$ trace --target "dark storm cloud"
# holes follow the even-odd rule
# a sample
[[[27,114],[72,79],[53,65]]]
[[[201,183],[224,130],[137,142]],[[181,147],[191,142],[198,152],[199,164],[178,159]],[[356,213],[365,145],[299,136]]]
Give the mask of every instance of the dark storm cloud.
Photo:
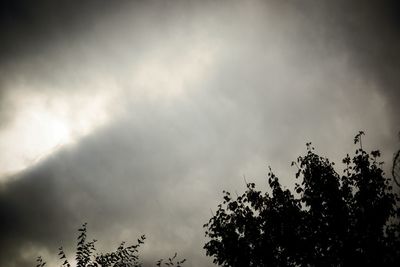
[[[219,200],[221,189],[239,190],[243,188],[242,174],[263,184],[263,171],[269,163],[281,175],[285,184],[291,185],[289,162],[302,152],[304,142],[312,140],[320,150],[337,160],[347,152],[355,132],[361,129],[367,130],[371,146],[377,145],[390,155],[399,122],[399,45],[398,10],[394,1],[316,1],[208,2],[204,5],[165,1],[144,2],[112,1],[10,1],[2,6],[1,29],[6,37],[0,45],[1,122],[14,118],[11,102],[5,97],[17,80],[27,85],[25,91],[48,87],[52,90],[79,90],[87,85],[84,78],[92,74],[102,82],[104,77],[114,76],[124,93],[114,103],[125,111],[107,125],[74,144],[63,148],[41,163],[0,184],[0,266],[31,266],[38,253],[54,255],[59,245],[72,249],[76,227],[86,220],[89,224],[89,231],[108,249],[121,240],[136,240],[137,235],[146,234],[149,242],[143,253],[147,261],[168,256],[176,251],[188,259],[188,266],[208,266],[201,247],[204,243],[202,226]],[[140,99],[136,91],[130,92],[131,84],[124,80],[132,75],[129,70],[131,60],[140,62],[150,54],[172,68],[177,58],[202,41],[218,48],[207,76],[194,83],[183,83],[189,90],[180,98]]]
[[[2,2],[0,9],[0,27],[2,34],[2,41],[0,46],[1,58],[2,61],[14,61],[17,57],[35,56],[43,54],[52,46],[60,42],[68,42],[72,39],[76,38],[77,34],[90,32],[96,24],[96,19],[100,16],[105,16],[116,11],[125,5],[128,1],[85,0],[83,1],[56,0],[58,1],[46,0],[31,1],[27,0],[6,0]]]
[[[400,55],[399,51],[400,43],[400,3],[394,0],[378,1],[365,1],[361,0],[351,1],[306,1],[308,10],[304,10],[305,7],[301,7],[303,1],[297,1],[297,6],[305,11],[304,14],[309,17],[310,27],[320,27],[323,32],[322,37],[326,41],[343,48],[348,51],[350,58],[353,62],[355,67],[361,70],[365,79],[372,83],[376,84],[378,90],[385,95],[391,118],[393,121],[393,131],[398,131],[400,123],[400,109],[398,103],[400,96],[399,83],[400,85]]]

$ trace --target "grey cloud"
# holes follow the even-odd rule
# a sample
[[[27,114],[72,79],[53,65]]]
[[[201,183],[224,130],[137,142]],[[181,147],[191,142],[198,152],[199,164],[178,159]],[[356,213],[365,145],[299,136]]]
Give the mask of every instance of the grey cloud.
[[[30,244],[35,248],[45,248],[54,254],[61,243],[71,250],[76,227],[85,221],[89,221],[89,229],[105,248],[116,246],[116,242],[134,240],[141,234],[148,235],[148,242],[143,253],[146,261],[168,256],[176,251],[188,260],[188,266],[211,266],[202,249],[204,241],[202,225],[210,216],[210,208],[214,208],[220,200],[220,193],[223,189],[242,191],[243,175],[265,187],[264,174],[270,164],[287,187],[292,185],[293,170],[289,168],[290,161],[303,152],[304,143],[311,140],[318,150],[337,161],[350,150],[353,135],[360,129],[365,130],[371,148],[382,147],[386,161],[390,160],[399,124],[398,89],[399,52],[395,49],[399,37],[391,2],[306,1],[228,2],[210,2],[201,6],[192,2],[123,3],[115,7],[107,1],[70,2],[62,1],[56,6],[51,0],[35,6],[19,0],[1,21],[2,29],[7,29],[8,41],[2,45],[0,69],[5,70],[0,79],[4,95],[11,91],[17,81],[27,84],[26,88],[44,88],[42,94],[50,94],[56,91],[80,90],[91,85],[87,80],[112,77],[123,92],[113,102],[123,110],[106,125],[74,144],[63,148],[35,166],[2,183],[0,189],[0,212],[5,215],[0,226],[0,266],[33,266],[32,262],[22,256],[21,249]],[[205,76],[198,81],[183,84],[188,88],[180,97],[147,99],[138,94],[138,89],[127,79],[152,55],[172,64],[193,45],[202,42],[217,50]],[[7,51],[19,55],[13,59]],[[6,117],[13,118],[13,112],[8,112]],[[91,92],[96,95],[96,89],[87,88]],[[2,97],[1,107],[7,103]],[[15,22],[16,30],[9,29]]]
[[[322,24],[323,34],[323,38],[328,41],[341,47],[349,53],[349,57],[355,68],[360,70],[363,76],[368,82],[376,84],[377,90],[386,97],[387,104],[390,111],[390,117],[393,122],[393,131],[398,131],[398,126],[400,123],[398,114],[400,113],[397,102],[400,97],[398,87],[399,82],[400,60],[400,56],[398,52],[398,47],[400,46],[399,17],[398,11],[400,7],[398,1],[369,1],[368,3],[361,1],[320,1],[316,4],[312,0],[308,6],[312,12],[307,13],[311,16],[310,22],[315,25]]]

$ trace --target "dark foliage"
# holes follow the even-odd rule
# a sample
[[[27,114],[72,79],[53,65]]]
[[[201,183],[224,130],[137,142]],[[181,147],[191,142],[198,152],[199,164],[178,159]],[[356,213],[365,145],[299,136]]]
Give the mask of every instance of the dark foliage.
[[[162,266],[164,264],[166,266],[172,266],[181,267],[182,265],[186,260],[187,259],[180,260],[180,261],[176,259],[177,255],[177,253],[175,253],[173,257],[168,259],[164,261],[164,259],[160,259],[157,263],[156,265],[158,266]]]
[[[116,251],[107,253],[95,253],[96,249],[95,244],[98,240],[87,241],[87,224],[85,223],[79,230],[78,228],[79,235],[77,239],[77,245],[75,257],[76,263],[76,267],[141,267],[142,265],[139,261],[138,249],[144,243],[145,237],[143,234],[138,240],[136,245],[126,246],[124,241],[120,244]],[[169,266],[182,267],[182,265],[186,260],[184,259],[180,261],[176,259],[177,255],[176,252],[173,257],[164,262],[163,259],[159,260],[156,264],[156,266]],[[64,267],[72,267],[71,266],[62,247],[60,246],[58,255],[59,255],[62,262],[61,266]],[[38,256],[36,267],[42,267],[46,265],[42,258]]]
[[[375,150],[368,154],[362,147],[361,138],[364,133],[360,132],[354,139],[360,145],[352,159],[348,154],[344,159],[344,174],[340,175],[334,170],[334,163],[314,153],[314,148],[308,142],[306,155],[298,158],[292,165],[297,166],[296,177],[300,183],[296,183],[295,193],[281,187],[278,179],[271,170],[268,174],[268,183],[271,189],[271,194],[256,190],[254,183],[248,183],[245,193],[235,198],[228,192],[224,192],[223,203],[219,205],[215,215],[205,224],[206,236],[210,239],[205,245],[207,255],[213,257],[214,263],[223,266],[363,266],[397,266],[400,262],[400,226],[399,222],[400,212],[398,205],[399,195],[393,192],[390,179],[386,177],[381,168],[382,163],[378,161],[381,152]]]

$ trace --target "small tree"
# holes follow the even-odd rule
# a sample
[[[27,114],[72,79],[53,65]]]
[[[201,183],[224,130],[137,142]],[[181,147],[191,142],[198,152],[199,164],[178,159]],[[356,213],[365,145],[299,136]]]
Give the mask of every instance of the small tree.
[[[144,243],[145,237],[143,234],[138,240],[136,245],[125,246],[125,242],[122,242],[114,252],[104,253],[99,253],[95,254],[96,249],[95,244],[98,240],[87,241],[87,223],[84,223],[82,227],[78,229],[79,235],[77,239],[77,246],[75,258],[76,262],[76,267],[141,267],[142,265],[139,260],[138,250],[140,245]],[[177,255],[176,252],[173,257],[168,259],[165,263],[162,259],[157,262],[155,266],[171,266],[182,267],[182,265],[186,260],[184,259],[180,261],[176,259]],[[59,255],[62,262],[61,267],[71,267],[71,266],[62,247],[60,247],[58,255]],[[40,257],[38,257],[36,267],[44,267],[47,263]]]
[[[228,192],[224,192],[223,203],[219,205],[215,214],[204,227],[206,228],[206,235],[210,240],[204,245],[207,255],[213,257],[213,262],[221,266],[393,266],[400,262],[399,220],[400,210],[398,206],[399,196],[393,192],[390,179],[386,177],[381,168],[382,163],[378,161],[380,155],[380,151],[364,152],[360,138],[365,133],[361,132],[355,137],[355,143],[360,144],[352,160],[348,154],[343,161],[345,169],[343,175],[339,175],[334,169],[334,163],[314,153],[314,148],[308,142],[306,155],[291,164],[297,166],[296,178],[301,180],[295,186],[296,193],[283,189],[274,173],[270,170],[268,174],[268,183],[271,189],[271,194],[256,190],[254,183],[248,183],[245,193],[235,198]]]

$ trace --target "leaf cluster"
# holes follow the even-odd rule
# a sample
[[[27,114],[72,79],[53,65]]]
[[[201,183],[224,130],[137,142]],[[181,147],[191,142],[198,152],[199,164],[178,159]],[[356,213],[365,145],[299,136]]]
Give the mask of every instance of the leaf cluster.
[[[140,236],[135,245],[126,246],[126,242],[122,242],[115,251],[104,253],[95,253],[96,251],[95,244],[98,240],[87,241],[87,223],[84,223],[78,231],[79,235],[77,239],[77,244],[75,256],[76,263],[76,267],[143,267],[139,259],[139,249],[146,239],[145,235]],[[180,260],[176,260],[177,254],[175,253],[174,257],[168,259],[165,263],[162,258],[155,264],[158,266],[171,266],[182,267],[186,259]],[[58,255],[60,260],[62,261],[61,267],[71,267],[63,248],[60,246]],[[36,259],[37,263],[36,267],[44,267],[46,264],[40,256]]]
[[[171,266],[182,267],[184,262],[186,261],[186,259],[178,260],[177,259],[177,254],[176,252],[172,258],[168,258],[167,261],[164,261],[164,259],[161,259],[157,261],[156,266],[162,266],[164,264],[166,266]]]

